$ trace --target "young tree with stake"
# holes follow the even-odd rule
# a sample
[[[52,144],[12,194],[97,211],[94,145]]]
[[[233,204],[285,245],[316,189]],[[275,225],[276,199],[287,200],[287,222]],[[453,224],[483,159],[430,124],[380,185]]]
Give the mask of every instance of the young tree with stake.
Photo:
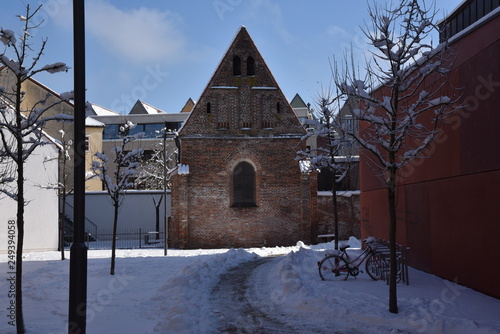
[[[8,159],[13,164],[7,164],[15,169],[14,176],[10,173],[0,172],[1,177],[0,184],[9,184],[0,188],[3,193],[17,202],[16,285],[16,323],[17,333],[25,333],[25,327],[23,313],[22,284],[22,263],[24,239],[24,212],[28,201],[25,197],[25,182],[24,165],[31,154],[39,147],[44,144],[41,131],[49,120],[72,121],[73,117],[65,114],[56,114],[48,117],[48,111],[64,101],[55,99],[50,93],[30,107],[24,103],[26,93],[23,89],[23,83],[39,73],[43,72],[54,73],[67,71],[69,67],[60,62],[39,67],[39,63],[48,39],[43,39],[40,46],[35,54],[30,54],[36,48],[32,41],[33,31],[38,26],[31,26],[30,22],[42,6],[33,11],[26,5],[26,14],[19,17],[23,24],[23,29],[18,41],[14,32],[0,27],[0,41],[4,48],[0,53],[0,68],[3,67],[3,74],[13,77],[12,83],[5,87],[0,87],[0,152],[4,160]],[[8,56],[9,50],[12,57]]]
[[[111,259],[110,274],[114,276],[115,270],[115,263],[116,241],[119,208],[123,202],[126,189],[133,188],[134,184],[133,178],[134,178],[140,165],[140,161],[143,154],[143,149],[134,149],[128,152],[125,150],[127,144],[139,138],[143,138],[144,132],[129,136],[129,131],[135,127],[135,124],[128,122],[121,127],[121,132],[125,134],[121,144],[113,149],[114,157],[113,161],[116,167],[112,173],[109,169],[110,165],[110,159],[102,152],[98,152],[94,155],[96,159],[92,161],[91,170],[103,182],[110,197],[114,208],[113,234],[112,241],[112,254]]]
[[[303,160],[308,161],[308,168],[311,170],[327,170],[331,172],[332,176],[331,184],[333,217],[335,240],[335,249],[339,248],[339,227],[337,197],[338,185],[348,174],[353,153],[350,149],[351,145],[350,139],[346,135],[344,129],[345,127],[339,113],[335,112],[335,105],[338,101],[338,98],[333,98],[331,93],[321,95],[318,102],[319,111],[317,114],[317,119],[307,121],[307,125],[312,126],[313,131],[309,131],[302,139],[303,142],[314,135],[316,138],[317,147],[298,151],[296,160]]]
[[[451,55],[445,42],[434,47],[430,41],[430,34],[438,29],[435,24],[436,11],[426,7],[424,1],[412,0],[404,0],[393,4],[391,8],[381,8],[374,4],[369,10],[372,25],[365,27],[364,32],[374,49],[370,58],[371,62],[367,62],[366,74],[362,80],[353,63],[346,58],[342,70],[334,69],[334,80],[342,95],[359,102],[352,109],[352,115],[361,123],[359,132],[347,131],[347,135],[354,139],[362,149],[365,159],[387,188],[389,224],[390,262],[389,295],[389,312],[398,313],[396,288],[397,278],[396,243],[397,220],[396,215],[396,189],[402,168],[423,154],[440,132],[440,123],[458,108],[454,104],[458,98],[454,96],[455,89],[448,83],[447,76],[451,63]]]

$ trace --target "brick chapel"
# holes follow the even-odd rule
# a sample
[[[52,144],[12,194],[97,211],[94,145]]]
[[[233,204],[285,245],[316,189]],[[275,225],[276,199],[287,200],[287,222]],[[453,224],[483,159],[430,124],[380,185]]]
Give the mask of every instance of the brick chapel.
[[[296,152],[306,144],[300,138],[305,135],[305,130],[281,90],[247,31],[245,27],[241,27],[184,125],[179,132],[180,165],[171,175],[172,187],[172,218],[169,227],[169,244],[176,248],[213,248],[279,246],[294,245],[298,241],[311,242],[311,232],[316,222],[317,190],[316,176],[301,170],[301,163],[295,160]]]

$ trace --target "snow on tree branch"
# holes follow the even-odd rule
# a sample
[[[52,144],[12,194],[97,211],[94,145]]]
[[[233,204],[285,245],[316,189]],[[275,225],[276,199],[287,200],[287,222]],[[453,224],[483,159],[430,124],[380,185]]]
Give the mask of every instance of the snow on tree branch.
[[[363,80],[352,61],[346,58],[341,71],[335,72],[334,77],[338,89],[345,98],[357,101],[357,105],[351,108],[353,116],[367,126],[362,133],[348,133],[359,145],[376,157],[377,163],[384,169],[394,168],[398,169],[422,153],[439,131],[438,122],[443,120],[456,110],[454,104],[459,97],[453,96],[441,95],[447,85],[447,79],[453,56],[445,42],[434,48],[429,40],[431,32],[437,29],[434,23],[436,12],[415,0],[401,1],[393,10],[380,8],[376,6],[370,7],[371,26],[363,29],[373,47],[371,62],[367,62],[366,73]],[[389,153],[394,153],[394,160],[387,159]],[[399,150],[409,150],[400,155]]]

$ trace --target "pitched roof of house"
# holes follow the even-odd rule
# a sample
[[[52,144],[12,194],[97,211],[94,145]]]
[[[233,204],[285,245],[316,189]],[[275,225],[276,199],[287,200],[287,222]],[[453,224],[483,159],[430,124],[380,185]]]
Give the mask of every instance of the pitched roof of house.
[[[166,112],[140,100],[137,100],[137,101],[132,108],[129,113],[130,114],[159,114],[166,113]]]
[[[85,119],[85,126],[88,127],[105,127],[105,124],[92,118],[87,116]]]
[[[108,116],[119,115],[119,113],[92,103],[90,103],[91,108],[86,108],[86,116]]]
[[[190,112],[192,111],[196,103],[192,98],[189,98],[185,104],[181,111],[181,113]]]
[[[293,108],[308,108],[307,104],[305,103],[298,93],[294,96],[294,97],[290,103],[290,104],[292,107]]]

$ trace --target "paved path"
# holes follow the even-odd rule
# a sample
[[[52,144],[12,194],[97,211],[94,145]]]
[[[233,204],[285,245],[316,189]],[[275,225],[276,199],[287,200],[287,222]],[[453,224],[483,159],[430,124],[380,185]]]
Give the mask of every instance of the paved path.
[[[256,269],[276,259],[274,258],[262,258],[241,264],[222,275],[220,280],[212,291],[210,299],[212,306],[212,316],[216,318],[219,324],[218,329],[218,333],[234,333],[238,334],[251,333],[269,334],[294,333],[321,333],[322,331],[315,330],[306,325],[302,326],[291,326],[286,315],[273,308],[270,301],[262,300],[258,300],[253,292],[255,285],[266,288],[265,282],[266,278],[259,274],[266,271]],[[334,331],[329,331],[329,333],[334,333]]]

